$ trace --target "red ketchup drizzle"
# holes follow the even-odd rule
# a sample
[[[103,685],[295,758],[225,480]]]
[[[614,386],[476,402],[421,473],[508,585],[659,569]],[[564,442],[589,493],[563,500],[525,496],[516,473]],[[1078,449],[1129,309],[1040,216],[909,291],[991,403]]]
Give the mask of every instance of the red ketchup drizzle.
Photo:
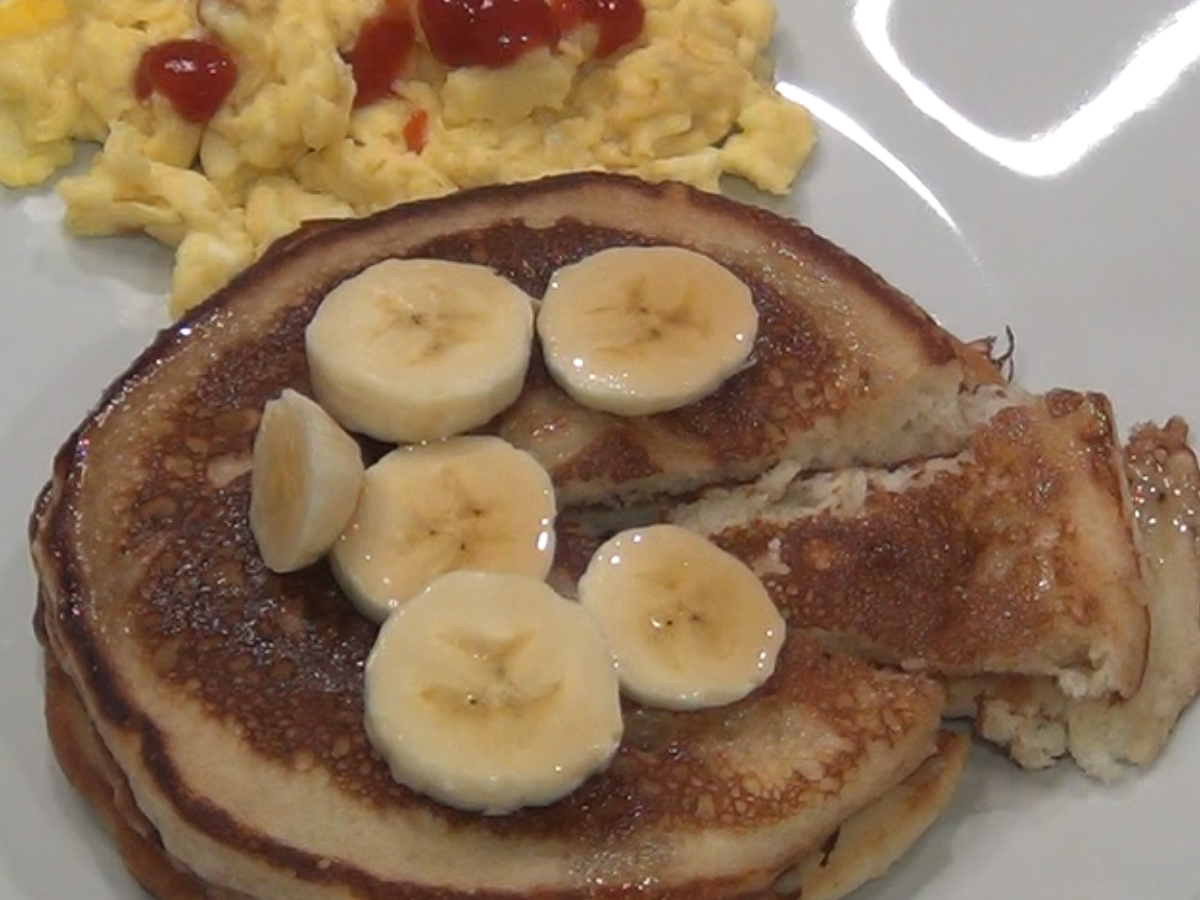
[[[639,37],[644,25],[645,13],[641,0],[552,0],[556,20],[563,33],[584,23],[595,25],[598,31],[598,42],[593,54],[598,58],[604,58]]]
[[[144,51],[135,74],[135,94],[141,100],[147,100],[155,90],[163,95],[182,118],[195,124],[204,124],[214,116],[233,88],[237,78],[237,65],[224,49],[212,41],[200,39],[176,39],[153,45]]]
[[[349,56],[349,62],[356,87],[354,106],[359,107],[372,103],[386,96],[393,82],[400,73],[408,59],[415,42],[415,29],[407,16],[389,10],[367,20],[362,26]]]
[[[420,153],[427,143],[429,118],[427,110],[419,109],[414,111],[404,126],[403,135],[407,148],[414,153]]]
[[[465,66],[478,65],[496,68],[513,62],[527,52],[537,48],[557,44],[559,29],[554,13],[546,0],[419,0],[418,5],[421,26],[433,56],[446,66]]]

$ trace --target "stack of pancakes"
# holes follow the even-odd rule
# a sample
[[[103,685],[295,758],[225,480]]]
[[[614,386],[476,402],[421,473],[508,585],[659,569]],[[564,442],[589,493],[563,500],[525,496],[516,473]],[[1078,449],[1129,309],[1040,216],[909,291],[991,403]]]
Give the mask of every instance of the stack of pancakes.
[[[1196,515],[1200,482],[1182,424],[1144,431],[1123,457],[1104,398],[1066,393],[1039,400],[1005,384],[987,356],[957,340],[865,266],[793,222],[685,187],[579,174],[408,205],[362,221],[314,225],[281,243],[260,263],[160,337],[114,385],[63,448],[31,522],[51,736],[64,772],[100,811],[133,875],[160,898],[477,897],[837,897],[883,871],[943,808],[962,769],[968,741],[941,728],[944,714],[967,714],[1020,761],[1038,765],[1069,751],[1100,775],[1123,762],[1148,763],[1200,681],[1200,568],[1194,534],[1148,523]],[[770,588],[791,629],[773,678],[740,703],[701,712],[667,712],[625,703],[625,738],[612,765],[559,803],[495,818],[447,809],[398,785],[368,745],[362,722],[362,671],[376,628],[353,609],[323,563],[286,576],[266,570],[248,526],[250,452],[262,406],[287,386],[310,393],[302,333],[323,296],[344,279],[387,257],[432,257],[486,264],[538,297],[555,269],[608,246],[657,244],[686,246],[717,259],[750,285],[761,323],[750,365],[709,397],[678,411],[628,419],[579,408],[555,386],[535,359],[522,397],[486,429],[535,454],[553,476],[562,510],[555,582],[567,593],[590,549],[621,521],[676,518],[744,556]],[[1131,746],[1150,721],[1162,740]],[[1164,637],[1163,618],[1190,623]]]

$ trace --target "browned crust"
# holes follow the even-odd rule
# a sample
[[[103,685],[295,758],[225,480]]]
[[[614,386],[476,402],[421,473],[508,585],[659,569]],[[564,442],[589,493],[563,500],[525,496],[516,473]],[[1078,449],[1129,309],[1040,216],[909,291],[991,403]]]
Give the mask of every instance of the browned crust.
[[[121,731],[138,738],[141,764],[189,825],[240,852],[252,854],[306,882],[350,889],[365,896],[418,900],[505,900],[509,894],[483,888],[466,893],[414,883],[381,882],[356,868],[279,843],[272,836],[250,829],[199,795],[182,779],[155,723],[143,714],[129,712],[131,706],[110,678],[88,683],[88,696],[98,700],[104,708],[124,712],[117,723]],[[853,690],[880,690],[880,709],[872,711],[886,719],[898,752],[915,765],[922,756],[920,735],[933,731],[941,708],[940,692],[926,678],[894,675],[868,688],[863,680],[869,669],[854,658],[830,656],[797,636],[784,647],[794,660],[781,660],[780,668],[802,689],[801,696],[819,701],[821,718],[832,720],[846,733],[852,733],[861,708]],[[120,814],[141,825],[129,835],[119,822],[114,830],[128,843],[120,852],[134,855],[132,872],[154,892],[177,883],[167,870],[153,866],[144,873],[141,866],[154,857],[158,843],[153,828],[137,810],[120,778],[115,801]],[[655,758],[648,748],[656,741],[658,712],[642,711],[651,721],[633,725],[634,740],[620,751],[633,760],[642,758],[665,780],[703,794],[686,776],[673,778],[661,761],[673,758],[686,769],[689,764],[687,735]],[[589,792],[587,786],[549,811],[552,819],[545,830],[576,829],[582,841],[600,847],[605,839],[588,820],[596,804],[606,804],[604,789]],[[667,898],[682,890],[694,900],[737,900],[760,895],[757,890],[745,892],[735,880],[711,880],[639,890],[639,898]],[[454,822],[480,824],[480,820],[408,795],[406,802],[436,811]],[[622,885],[588,888],[588,898],[625,898],[629,891]],[[521,831],[519,818],[538,816],[544,811],[530,811],[487,823],[503,830]],[[580,896],[576,889],[546,890],[536,893],[541,900],[572,900]],[[108,667],[98,653],[82,664],[90,679]],[[75,712],[56,708],[56,700],[48,698],[47,715],[54,738],[55,719]],[[99,787],[83,774],[77,787],[94,803]],[[58,662],[51,661],[53,638],[47,650],[47,666],[56,670],[54,686],[64,687]],[[825,777],[841,788],[851,771],[836,769]],[[196,881],[184,871],[176,886],[189,891]],[[696,713],[690,715],[695,732],[711,731]],[[759,693],[789,692],[777,679]],[[901,767],[885,778],[897,779],[906,775],[908,765],[897,759]],[[641,804],[631,811],[636,819],[654,812]],[[236,895],[218,892],[202,895],[222,898]],[[79,762],[59,759],[65,770]],[[68,624],[59,617],[52,629]],[[620,827],[608,835],[619,838]],[[638,712],[627,710],[636,722]]]
[[[131,875],[148,891],[163,900],[249,900],[246,895],[214,885],[184,867],[164,848],[158,834],[133,801],[127,781],[103,745],[73,684],[48,650],[44,654],[46,718],[52,747],[60,766],[70,782],[96,810]],[[884,871],[920,837],[949,800],[962,774],[970,743],[960,734],[942,731],[938,736],[935,752],[902,783],[842,825],[823,842],[820,850],[769,889],[745,894],[739,900],[775,900],[781,898],[835,900]],[[421,892],[421,898],[437,896],[434,892]]]
[[[538,200],[563,192],[602,192],[607,203],[615,189],[643,199],[670,196],[696,206],[738,216],[760,228],[776,251],[818,257],[840,277],[863,286],[897,323],[898,330],[916,335],[930,361],[958,359],[959,347],[910,301],[860,263],[802,227],[745,207],[669,185],[651,186],[625,179],[584,175],[560,178],[516,190],[501,188],[410,206],[366,222],[347,222],[281,247],[212,300],[163,334],[104,395],[91,418],[67,441],[55,461],[55,480],[36,511],[31,525],[38,571],[49,600],[45,630],[64,667],[85,693],[91,715],[136,738],[142,765],[191,825],[231,846],[272,859],[273,863],[315,883],[350,885],[364,892],[382,889],[354,869],[290,848],[245,828],[201,797],[193,796],[181,779],[158,729],[130,700],[93,630],[92,597],[76,555],[76,521],[93,432],[124,406],[126,397],[161,367],[170,365],[191,341],[245,327],[234,311],[244,292],[274,279],[282,270],[319,245],[321,263],[306,282],[305,291],[287,306],[285,317],[304,322],[327,288],[354,270],[392,252],[380,235],[401,232],[427,212],[452,217],[481,203]],[[933,685],[918,678],[896,678],[880,689],[900,705],[889,712],[895,723],[891,741],[909,740],[932,725],[940,701]],[[838,678],[861,678],[867,668],[843,660],[854,672],[831,669],[807,687],[802,676],[812,673],[802,664],[793,669],[799,676],[793,697],[813,704],[821,714],[844,722],[859,712],[853,704],[843,710],[829,691]],[[604,833],[606,804],[586,790],[546,816],[542,831],[559,834],[565,826],[590,821],[583,834]],[[256,349],[285,383],[295,382],[296,372],[283,348],[269,343]],[[426,887],[393,884],[383,889],[388,896],[432,896]],[[696,896],[728,896],[738,893],[719,883],[696,887]],[[508,275],[536,288],[518,258],[510,263]],[[221,386],[205,400],[211,411],[229,400]],[[235,513],[238,491],[220,495]],[[593,891],[598,896],[622,894],[623,888]],[[651,811],[639,808],[629,813],[643,819]],[[340,261],[346,253],[357,261],[349,267]],[[444,811],[446,819],[462,824],[462,818]],[[185,525],[195,511],[182,510]],[[434,245],[432,239],[419,244],[420,249]],[[249,422],[239,440],[253,431]],[[808,650],[793,643],[795,654]]]
[[[756,567],[790,625],[820,630],[830,643],[879,660],[952,676],[1018,672],[1063,677],[1075,695],[1131,694],[1136,689],[1143,670],[1148,630],[1147,596],[1110,407],[1103,395],[1054,390],[1042,400],[1002,408],[972,436],[970,450],[952,468],[937,468],[946,461],[903,467],[904,489],[885,489],[880,471],[861,472],[862,505],[839,506],[835,492],[819,511],[805,504],[806,481],[793,484],[794,499],[756,513],[751,503],[729,504],[719,491],[714,515],[703,502],[674,515],[676,520],[702,530],[719,544]],[[810,484],[832,486],[854,497],[849,472],[831,481],[820,475]]]
[[[517,198],[523,200],[560,193],[584,191],[600,196],[603,203],[621,203],[619,191],[649,199],[687,196],[687,203],[699,212],[733,216],[755,229],[760,229],[773,251],[788,252],[801,259],[818,259],[841,281],[872,295],[890,310],[900,330],[912,329],[924,339],[930,360],[945,361],[960,355],[987,381],[997,381],[997,371],[985,355],[948,335],[925,310],[864,262],[802,224],[769,211],[735,201],[719,194],[699,191],[674,182],[649,183],[632,177],[581,171],[517,185],[490,185],[447,197],[412,202],[364,219],[315,221],[304,224],[300,232],[282,238],[269,250],[267,262],[251,268],[218,294],[218,304],[239,293],[243,282],[270,280],[274,268],[312,243],[336,231],[341,245],[353,245],[382,227],[386,229],[431,209],[445,209],[499,200],[512,202],[516,214]],[[546,284],[534,285],[537,295],[543,292]],[[579,259],[591,250],[581,246],[578,255]],[[508,272],[521,284],[520,272]],[[200,307],[187,318],[203,315]]]
[[[269,283],[285,267],[319,243],[335,255],[361,260],[357,267],[340,271],[329,281],[313,283],[305,302],[313,306],[337,282],[389,255],[385,246],[365,256],[355,250],[356,246],[379,244],[378,235],[403,230],[404,223],[433,213],[451,215],[462,209],[497,203],[511,206],[514,222],[530,201],[581,191],[600,197],[600,204],[620,204],[623,194],[651,201],[670,198],[677,202],[682,198],[697,211],[736,218],[761,231],[770,250],[803,259],[819,260],[840,282],[856,287],[875,298],[894,320],[899,333],[911,333],[923,342],[931,364],[961,358],[987,382],[1001,380],[987,356],[944,331],[927,311],[861,260],[795,220],[783,218],[772,212],[672,182],[651,183],[620,175],[583,172],[551,177],[518,185],[490,185],[448,196],[410,202],[365,218],[349,220],[320,220],[308,222],[297,232],[279,239],[259,262],[241,273],[209,300],[187,312],[135,360],[124,377],[102,394],[98,408],[112,402],[126,381],[160,365],[196,326],[220,316],[249,286]],[[503,273],[540,295],[546,284],[532,281],[518,264]],[[574,259],[587,255],[593,248],[580,245]]]
[[[902,783],[846,823],[828,839],[819,852],[808,857],[777,881],[772,895],[781,900],[836,900],[873,878],[878,878],[918,840],[944,810],[959,783],[970,752],[971,739],[961,732],[943,731],[938,734],[936,751]]]
[[[104,747],[70,679],[47,650],[44,654],[45,688],[45,715],[50,741],[60,767],[72,785],[95,809],[131,875],[149,892],[165,900],[216,900],[202,880],[171,863],[154,828],[141,814],[131,796],[124,776]]]
[[[1121,777],[1137,766],[1150,766],[1161,753],[1181,714],[1192,704],[1200,686],[1200,468],[1188,441],[1188,426],[1177,416],[1160,428],[1148,423],[1135,428],[1125,449],[1124,470],[1129,483],[1149,590],[1149,629],[1145,671],[1136,692],[1129,697],[1079,701],[1067,697],[1049,679],[1014,676],[970,679],[949,685],[949,711],[956,715],[975,714],[977,733],[1005,748],[1022,767],[1040,768],[1069,753],[1090,774],[1106,781]]]
[[[264,290],[283,272],[301,265],[310,254],[321,253],[322,265],[313,271],[302,295],[288,301],[287,315],[305,323],[323,296],[339,282],[377,261],[397,254],[393,243],[407,247],[400,255],[428,255],[477,262],[471,244],[432,237],[411,247],[403,238],[408,224],[439,218],[479,225],[470,215],[472,210],[494,208],[508,212],[512,218],[494,218],[483,223],[492,228],[545,214],[557,197],[569,197],[576,208],[618,206],[627,201],[692,209],[697,213],[724,217],[761,237],[762,246],[779,259],[809,261],[825,273],[828,281],[862,292],[891,324],[885,331],[895,338],[915,341],[924,364],[931,367],[960,362],[968,383],[997,383],[1003,379],[987,356],[942,329],[924,309],[863,262],[800,223],[761,209],[671,182],[652,184],[629,177],[597,173],[573,173],[519,185],[493,185],[454,195],[405,204],[364,219],[309,222],[300,232],[283,238],[257,263],[161,334],[102,395],[92,416],[120,402],[121,393],[171,359],[197,333],[220,333],[236,326],[232,314],[245,294]],[[589,224],[566,215],[551,223],[534,223],[548,238],[559,228],[569,228],[575,240],[548,265],[544,260],[533,270],[519,252],[510,259],[488,259],[489,265],[535,296],[541,296],[552,268],[574,261],[610,243],[646,244],[663,242],[635,227],[608,237],[597,232],[593,243],[577,238]],[[718,392],[702,403],[661,418],[686,430],[704,415],[704,402],[719,408],[712,421],[726,423],[725,439],[762,427],[761,411],[747,410],[739,398]],[[805,359],[817,348],[792,341],[778,348],[779,357]],[[719,456],[735,457],[746,448],[736,441]],[[75,457],[77,434],[67,442],[60,454]],[[736,261],[726,261],[735,272],[745,275]],[[535,365],[531,389],[540,382]],[[813,371],[813,380],[821,384],[821,371]]]

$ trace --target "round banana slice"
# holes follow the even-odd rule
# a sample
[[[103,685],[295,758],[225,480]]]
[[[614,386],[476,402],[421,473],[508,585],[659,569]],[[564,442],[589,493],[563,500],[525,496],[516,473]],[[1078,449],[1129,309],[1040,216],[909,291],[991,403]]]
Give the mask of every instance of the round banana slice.
[[[279,397],[266,403],[252,451],[250,525],[266,565],[276,572],[292,572],[314,562],[331,547],[352,515],[365,478],[359,446],[317,403],[293,390],[285,389]]]
[[[533,335],[533,298],[485,266],[436,260],[391,260],[381,262],[342,282],[324,298],[306,332],[306,345],[315,398],[346,428],[400,444],[438,439],[479,427],[516,400],[524,384]]]
[[[378,622],[440,575],[455,569],[498,571],[545,579],[551,567],[555,546],[555,497],[549,475],[533,457],[495,436],[465,436],[425,445],[400,447],[368,468],[362,498],[353,517],[332,549],[331,560],[336,578],[364,615]]]
[[[544,583],[526,576],[460,571],[441,576],[386,621],[368,658],[365,675],[367,733],[398,781],[447,805],[496,815],[555,801],[608,764],[621,740],[623,726],[614,661],[593,619],[577,604],[563,599]]]
[[[757,576],[742,562],[699,535],[675,525],[656,525],[620,532],[596,551],[578,585],[579,602],[596,617],[617,659],[621,687],[629,697],[645,705],[674,709],[691,709],[728,704],[744,697],[771,676],[785,636],[785,623]]]
[[[729,270],[708,257],[690,250],[664,246],[609,248],[558,270],[553,276],[537,317],[537,329],[549,372],[571,397],[585,406],[622,415],[644,415],[682,407],[709,394],[747,363],[757,331],[759,317],[748,287]]]

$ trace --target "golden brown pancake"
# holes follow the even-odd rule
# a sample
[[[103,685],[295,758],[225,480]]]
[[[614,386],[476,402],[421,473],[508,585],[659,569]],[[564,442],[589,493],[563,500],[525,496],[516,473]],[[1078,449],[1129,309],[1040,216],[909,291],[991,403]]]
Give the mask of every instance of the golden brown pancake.
[[[1178,718],[1200,690],[1200,475],[1183,421],[1137,428],[1125,449],[1115,436],[1110,402],[1101,395],[1059,390],[1037,399],[1009,390],[999,409],[978,428],[964,453],[884,470],[848,470],[798,477],[787,466],[756,485],[710,491],[702,500],[669,512],[670,518],[709,536],[758,570],[792,626],[807,629],[827,645],[943,678],[951,692],[947,715],[974,717],[977,730],[1027,768],[1043,767],[1069,753],[1090,775],[1109,780],[1157,758]]]
[[[914,457],[960,450],[967,430],[959,400],[962,391],[1001,379],[986,357],[940,328],[931,317],[867,266],[801,225],[753,207],[674,184],[653,185],[620,176],[585,174],[551,178],[525,185],[477,189],[464,195],[402,206],[362,221],[313,224],[283,243],[182,326],[193,341],[221,340],[227,331],[263,339],[235,362],[240,366],[291,366],[287,381],[307,389],[306,363],[296,354],[267,359],[286,349],[298,354],[297,336],[324,295],[340,281],[387,257],[426,257],[485,263],[537,298],[543,295],[553,270],[609,246],[670,244],[693,248],[722,263],[750,285],[761,323],[749,366],[708,397],[677,411],[646,417],[620,417],[582,408],[551,383],[536,353],[523,396],[487,429],[534,453],[553,475],[564,506],[666,491],[674,493],[731,478],[750,478],[785,456],[812,468],[860,464],[892,464]]]
[[[846,895],[868,880],[881,877],[896,859],[903,855],[914,843],[914,834],[921,835],[945,809],[961,776],[969,751],[970,740],[961,733],[945,731],[939,735],[938,751],[902,783],[846,822],[818,853],[811,855],[777,880],[772,893],[786,900],[835,900]]]
[[[934,753],[900,784],[851,817],[825,839],[818,850],[782,874],[763,896],[783,900],[832,900],[881,875],[920,838],[948,803],[960,778],[969,750],[969,740],[961,733],[946,731],[939,733]],[[245,900],[246,894],[226,890],[201,879],[166,851],[158,834],[133,803],[125,777],[104,748],[70,680],[47,654],[46,714],[53,748],[64,773],[97,810],[131,874],[153,895],[171,900]]]
[[[526,186],[482,190],[317,229],[279,249],[158,339],[110,389],[62,450],[32,523],[33,553],[42,589],[41,627],[51,666],[61,668],[95,733],[90,745],[73,724],[56,741],[69,769],[73,746],[88,760],[80,784],[97,772],[134,802],[117,804],[122,821],[215,896],[300,897],[638,897],[755,897],[825,844],[842,823],[907,778],[934,750],[944,693],[926,676],[878,668],[798,634],[786,642],[776,673],[763,688],[733,706],[690,714],[626,707],[626,737],[611,767],[554,805],[493,819],[447,809],[396,784],[368,745],[362,725],[362,667],[376,630],[340,592],[324,563],[284,577],[266,570],[247,525],[249,454],[262,405],[284,387],[309,388],[302,331],[325,292],[368,264],[389,256],[433,256],[489,263],[536,296],[555,267],[612,244],[679,243],[714,255],[748,280],[764,321],[755,364],[691,410],[591,429],[531,410],[560,408],[555,389],[535,369],[524,397],[493,428],[542,454],[562,491],[576,498],[686,486],[760,470],[783,455],[818,462],[865,460],[959,445],[965,432],[960,394],[995,371],[867,270],[796,224],[691,190],[602,176],[569,176]],[[55,674],[49,680],[52,725],[66,688]],[[545,443],[545,432],[565,426],[578,440]],[[168,896],[187,889],[168,879],[152,888]]]
[[[793,627],[821,632],[828,643],[851,648],[864,657],[953,678],[992,674],[1043,675],[1054,679],[1068,696],[1130,695],[1141,681],[1147,638],[1147,591],[1135,542],[1132,508],[1108,402],[1102,395],[1055,391],[1044,397],[1003,406],[974,432],[968,449],[958,456],[915,463],[892,470],[848,470],[791,481],[779,498],[751,486],[719,493],[674,513],[673,520],[701,531],[754,566]]]
[[[1129,482],[1149,600],[1150,626],[1145,672],[1131,696],[1078,699],[1067,696],[1052,679],[1014,676],[972,678],[952,684],[951,712],[975,716],[978,733],[1003,747],[1026,768],[1043,768],[1067,753],[1092,775],[1109,780],[1125,775],[1133,767],[1147,767],[1161,754],[1180,715],[1200,692],[1200,467],[1188,442],[1187,426],[1178,418],[1161,427],[1146,424],[1136,428],[1124,452],[1124,469]]]

